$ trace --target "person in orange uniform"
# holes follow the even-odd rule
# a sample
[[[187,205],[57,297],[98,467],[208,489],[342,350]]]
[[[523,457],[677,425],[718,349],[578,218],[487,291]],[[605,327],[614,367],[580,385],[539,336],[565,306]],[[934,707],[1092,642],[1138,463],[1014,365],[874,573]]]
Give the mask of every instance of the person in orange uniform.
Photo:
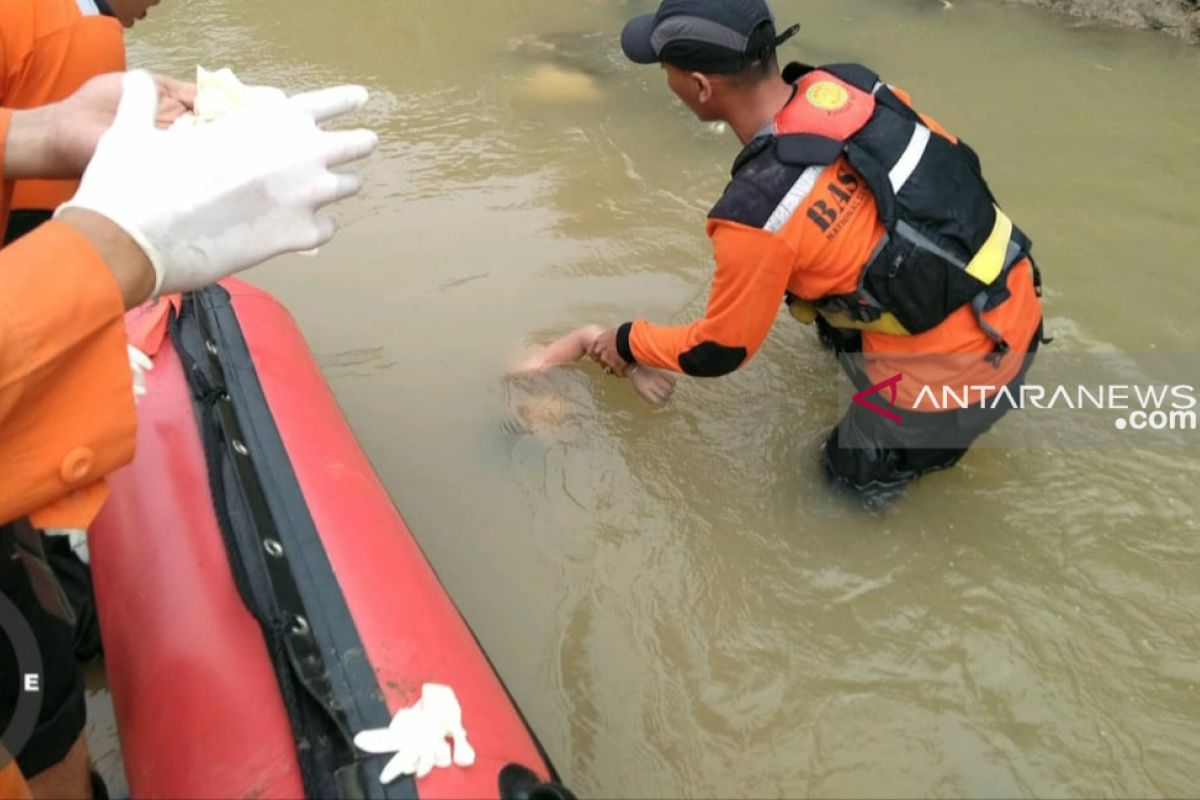
[[[0,61],[9,68],[0,79],[0,95],[3,107],[14,109],[34,108],[65,99],[95,76],[126,70],[126,56],[123,28],[132,28],[160,0],[7,0],[0,8],[0,36],[4,54]],[[4,241],[13,241],[47,220],[55,208],[73,196],[78,181],[32,179],[17,182],[13,190],[10,217]]]
[[[159,130],[160,124],[190,107],[190,94],[171,95],[181,84],[134,73],[97,77],[63,103],[27,111],[0,110],[0,159],[7,177],[84,175],[79,190],[49,223],[0,252],[0,443],[7,460],[0,478],[0,586],[33,629],[46,668],[38,725],[28,742],[7,742],[37,797],[92,797],[82,726],[84,717],[78,667],[52,583],[38,580],[36,527],[86,527],[104,499],[103,476],[132,458],[135,419],[122,313],[151,296],[199,288],[279,253],[312,249],[333,237],[337,224],[320,209],[360,190],[357,174],[332,171],[370,154],[378,140],[371,131],[324,131],[317,123],[362,105],[367,93],[359,87],[342,87],[298,96],[268,111],[245,110],[181,137]],[[20,688],[12,684],[14,650],[0,635],[0,719],[6,723],[20,704]],[[10,765],[0,762],[6,781],[12,778]],[[268,187],[292,186],[286,193]]]
[[[147,10],[151,0],[119,0],[116,6],[93,0],[9,0],[0,7],[0,39],[8,68],[0,82],[0,106],[16,109],[36,108],[68,98],[94,76],[125,71],[126,58],[123,27],[131,27]],[[86,663],[99,655],[101,645],[88,565],[73,551],[66,536],[46,540],[46,561],[61,579],[76,614],[76,646],[80,660]],[[12,195],[12,209],[3,242],[10,243],[50,219],[54,209],[71,198],[79,185],[77,180],[32,180],[16,181]]]
[[[0,252],[0,433],[8,463],[0,483],[0,522],[40,508],[38,522],[47,527],[86,522],[103,501],[103,488],[95,479],[132,457],[134,422],[123,321],[125,293],[135,291],[138,249],[112,250],[120,241],[108,235],[89,240],[94,227],[74,228],[68,214],[65,222],[48,226],[44,234]],[[2,764],[12,786],[23,768],[41,794],[77,797],[89,790],[86,747],[81,736],[84,714],[82,684],[74,659],[71,627],[44,608],[23,564],[27,549],[16,550],[11,525],[0,528],[0,588],[29,624],[42,655],[41,712],[30,742],[10,742],[22,761]],[[11,177],[79,175],[113,117],[120,95],[121,77],[95,82],[66,102],[27,111],[0,110],[0,161],[6,181],[0,200],[0,225],[6,217]],[[178,114],[190,107],[191,87],[171,82]],[[13,708],[11,679],[15,672],[5,670],[0,709]],[[0,655],[6,667],[14,656],[6,636],[1,638]],[[12,53],[12,28],[5,28],[5,54]],[[12,85],[7,72],[1,91]]]
[[[775,49],[798,30],[798,25],[779,35],[765,0],[665,0],[656,13],[630,20],[621,36],[624,53],[636,63],[661,63],[672,91],[703,121],[726,121],[745,147],[734,162],[732,181],[709,215],[708,230],[715,251],[716,271],[705,318],[687,325],[663,327],[638,319],[604,333],[590,353],[616,372],[638,363],[701,377],[719,377],[745,366],[764,342],[783,300],[802,321],[818,323],[822,340],[837,351],[843,368],[862,392],[902,369],[897,405],[908,409],[899,422],[854,403],[826,441],[821,460],[834,483],[870,500],[889,496],[922,474],[952,466],[1008,408],[975,407],[943,413],[915,405],[920,385],[967,382],[1001,387],[1021,381],[1041,337],[1040,287],[1029,240],[996,205],[973,151],[929,117],[912,110],[910,98],[864,66],[847,64],[816,68],[794,63],[780,72]]]

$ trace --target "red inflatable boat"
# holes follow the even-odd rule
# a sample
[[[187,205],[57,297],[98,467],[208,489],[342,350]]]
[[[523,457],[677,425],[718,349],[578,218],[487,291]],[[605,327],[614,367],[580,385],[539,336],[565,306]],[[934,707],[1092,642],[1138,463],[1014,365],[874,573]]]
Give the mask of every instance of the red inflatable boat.
[[[363,455],[288,312],[268,294],[234,280],[217,287],[129,315],[129,328],[155,359],[139,409],[137,459],[111,479],[112,497],[89,537],[97,602],[117,722],[133,797],[568,798],[540,747]],[[471,767],[436,768],[425,778],[405,777],[385,786],[378,779],[388,757],[357,752],[351,739],[362,730],[387,727],[394,713],[418,701],[423,683],[448,684],[457,695],[476,760]]]

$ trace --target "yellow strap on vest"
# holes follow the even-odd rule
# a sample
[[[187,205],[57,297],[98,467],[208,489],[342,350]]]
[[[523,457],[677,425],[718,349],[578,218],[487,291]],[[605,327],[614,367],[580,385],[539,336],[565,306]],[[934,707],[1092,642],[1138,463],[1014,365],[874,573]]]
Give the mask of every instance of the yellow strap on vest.
[[[1011,219],[996,207],[996,220],[991,234],[965,268],[967,273],[984,284],[990,285],[999,277],[1005,266],[1008,250],[1014,227]],[[792,297],[788,301],[789,310],[794,318],[805,324],[813,324],[818,314],[836,328],[862,330],[893,335],[911,335],[908,331],[892,313],[885,313],[878,319],[869,323],[855,320],[844,312],[838,313],[827,312],[819,309],[811,302]]]
[[[800,322],[810,325],[814,323],[818,315],[824,317],[829,324],[837,328],[863,330],[894,335],[908,335],[910,334],[893,314],[885,313],[879,319],[868,323],[855,320],[845,313],[833,313],[819,310],[812,302],[793,297],[788,299],[788,309],[792,316]]]
[[[787,300],[788,309],[792,316],[798,321],[804,324],[809,325],[814,324],[818,315],[815,305],[808,301],[802,300],[791,295]]]
[[[908,331],[892,313],[886,312],[873,322],[863,322],[855,320],[843,312],[839,313],[829,313],[821,311],[821,315],[834,327],[845,329],[853,329],[893,335],[910,335]]]
[[[1000,209],[996,207],[996,221],[992,231],[988,238],[966,267],[965,272],[986,285],[991,285],[998,277],[1004,268],[1009,244],[1013,231],[1013,223]]]

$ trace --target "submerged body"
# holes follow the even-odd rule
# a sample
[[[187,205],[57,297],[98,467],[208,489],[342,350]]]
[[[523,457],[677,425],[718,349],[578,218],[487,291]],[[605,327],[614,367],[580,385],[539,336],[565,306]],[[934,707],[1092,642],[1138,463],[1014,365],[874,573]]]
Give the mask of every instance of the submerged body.
[[[531,34],[515,37],[509,41],[507,49],[518,63],[518,97],[527,101],[550,104],[587,104],[599,102],[605,97],[604,76],[613,72],[609,62],[612,52],[609,37],[592,32],[577,33]]]

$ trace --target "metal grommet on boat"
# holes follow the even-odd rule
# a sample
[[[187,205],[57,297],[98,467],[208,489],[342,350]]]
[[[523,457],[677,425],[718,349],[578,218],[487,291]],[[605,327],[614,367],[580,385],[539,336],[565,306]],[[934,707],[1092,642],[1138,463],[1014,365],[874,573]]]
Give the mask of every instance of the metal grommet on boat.
[[[282,557],[283,553],[283,546],[278,540],[269,538],[263,541],[263,547],[267,554],[276,558]]]
[[[211,340],[205,340],[205,348],[210,354],[215,356],[218,355],[219,351],[215,343]]]
[[[234,451],[240,455],[245,456],[249,455],[248,449],[244,443],[236,438],[231,441],[231,446]]]
[[[291,632],[299,636],[307,635],[310,631],[310,626],[306,618],[300,615],[296,615],[293,619],[293,622],[291,628]]]

